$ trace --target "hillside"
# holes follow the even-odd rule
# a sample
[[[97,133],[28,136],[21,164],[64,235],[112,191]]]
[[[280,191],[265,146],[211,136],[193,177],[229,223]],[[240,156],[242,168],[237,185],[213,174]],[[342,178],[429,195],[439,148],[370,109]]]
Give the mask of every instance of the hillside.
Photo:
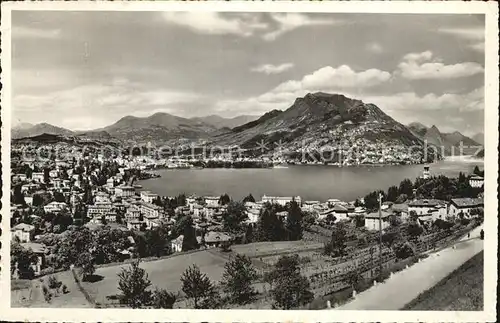
[[[120,142],[115,139],[111,137],[106,139],[100,138],[94,138],[81,135],[64,135],[50,134],[44,133],[39,135],[29,137],[17,138],[12,140],[12,146],[23,145],[32,145],[36,146],[51,145],[66,144],[74,146],[78,146],[83,147],[83,146],[92,147],[101,147],[105,146],[120,147]]]
[[[426,140],[429,145],[432,145],[437,147],[441,150],[443,146],[445,154],[451,154],[452,150],[453,150],[455,154],[459,153],[459,148],[462,142],[464,149],[464,154],[471,154],[475,148],[471,148],[476,146],[480,146],[481,144],[457,131],[450,133],[443,133],[434,125],[428,128],[417,122],[409,123],[408,127],[413,134],[418,137],[422,140]],[[468,150],[467,147],[472,147]]]
[[[209,138],[214,134],[219,133],[217,128],[201,121],[179,117],[165,113],[156,113],[150,116],[142,118],[131,116],[126,116],[115,123],[104,128],[95,130],[104,131],[121,140],[141,142],[151,142],[160,143],[167,140],[184,138],[189,139],[200,139]]]
[[[40,123],[35,125],[27,123],[22,123],[17,126],[12,128],[11,132],[12,136],[12,139],[17,139],[27,137],[31,137],[38,136],[43,134],[64,135],[72,135],[73,131],[60,127],[54,126],[50,124],[46,123]]]
[[[472,139],[476,142],[482,145],[484,145],[484,133],[480,132],[482,133],[478,133],[471,137],[471,139]]]
[[[416,144],[421,146],[422,142],[405,127],[386,114],[374,104],[366,104],[359,100],[349,98],[339,94],[310,93],[301,98],[297,98],[293,104],[285,111],[274,110],[254,121],[233,129],[232,132],[217,137],[212,144],[223,145],[237,145],[246,149],[257,149],[260,142],[266,142],[268,148],[273,149],[279,142],[282,149],[296,152],[301,149],[317,149],[329,145],[347,145],[355,143],[360,145],[374,143],[409,146]]]
[[[201,122],[212,126],[218,129],[228,128],[231,129],[242,125],[255,120],[259,117],[258,116],[248,115],[243,115],[231,118],[226,118],[216,115],[209,115],[211,116],[189,118],[191,120]]]

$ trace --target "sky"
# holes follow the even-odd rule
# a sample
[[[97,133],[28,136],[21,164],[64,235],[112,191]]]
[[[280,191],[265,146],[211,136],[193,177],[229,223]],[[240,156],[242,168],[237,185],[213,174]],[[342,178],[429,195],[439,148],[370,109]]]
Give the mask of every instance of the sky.
[[[291,106],[296,98],[311,92],[339,93],[374,104],[401,123],[420,122],[427,126],[435,125],[442,131],[459,131],[468,135],[484,131],[484,15],[411,14],[269,13],[71,11],[12,11],[12,90],[13,124],[44,122],[74,130],[94,129],[109,125],[128,115],[143,117],[158,112],[165,112],[184,117],[204,116],[215,114],[225,117],[247,114],[260,115],[273,109],[285,110]]]

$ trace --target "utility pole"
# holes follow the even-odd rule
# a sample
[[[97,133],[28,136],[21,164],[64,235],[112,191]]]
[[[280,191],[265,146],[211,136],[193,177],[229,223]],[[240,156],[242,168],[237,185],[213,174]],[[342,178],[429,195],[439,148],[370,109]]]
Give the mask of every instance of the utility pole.
[[[382,271],[382,222],[381,213],[382,199],[382,195],[383,194],[379,193],[379,275],[381,275]]]

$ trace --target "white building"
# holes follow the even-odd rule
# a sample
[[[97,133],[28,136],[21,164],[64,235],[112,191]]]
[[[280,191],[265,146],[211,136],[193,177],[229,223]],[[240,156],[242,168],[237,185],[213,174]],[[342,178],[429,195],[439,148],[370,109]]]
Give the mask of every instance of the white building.
[[[141,191],[140,196],[141,200],[144,202],[148,203],[152,203],[158,196],[158,194],[153,193],[149,191]]]
[[[135,194],[135,190],[134,187],[130,186],[125,186],[119,186],[115,187],[115,195],[119,197],[127,197],[132,196]]]
[[[163,209],[160,207],[150,203],[144,202],[140,204],[140,209],[141,215],[142,213],[145,218],[153,219],[157,219],[163,216]]]
[[[57,170],[50,170],[49,173],[49,177],[52,178],[57,178],[59,175],[59,171]]]
[[[408,213],[411,214],[413,210],[418,215],[427,215],[433,212],[437,209],[441,207],[446,205],[446,202],[441,200],[431,199],[422,199],[418,200],[415,200],[409,203],[408,206]]]
[[[205,197],[204,198],[205,204],[208,206],[218,206],[219,204],[219,197],[207,196]]]
[[[44,206],[44,211],[47,213],[57,213],[65,211],[67,208],[67,207],[66,203],[53,201],[53,202],[50,203]]]
[[[302,203],[300,196],[292,197],[284,197],[272,196],[268,196],[264,195],[262,198],[262,202],[265,203],[278,204],[284,206],[288,203],[290,203],[294,200],[300,207]]]
[[[32,174],[32,180],[36,182],[44,182],[44,173],[42,172],[35,172],[33,173]]]
[[[484,208],[484,202],[482,198],[457,198],[455,199],[451,199],[449,206],[449,215],[453,217],[457,217],[461,213],[466,217],[470,217],[470,211],[473,209],[479,209]]]
[[[127,208],[125,215],[125,216],[127,223],[140,221],[139,220],[141,212],[139,208],[137,206],[133,205],[131,205],[131,206]]]
[[[95,218],[95,217],[99,218],[106,215],[107,214],[112,213],[113,209],[113,207],[112,203],[108,202],[95,202],[94,206],[93,204],[88,206],[87,216],[91,218]]]
[[[469,178],[469,183],[471,187],[478,188],[482,187],[484,184],[484,178],[480,176],[473,176]]]
[[[381,222],[382,230],[383,230],[389,226],[390,224],[389,219],[391,215],[390,213],[381,210],[381,214],[380,218],[383,220],[379,221],[379,213],[380,212],[376,212],[370,213],[365,215],[365,227],[369,230],[380,230],[379,222],[380,224]]]
[[[21,243],[26,242],[31,242],[34,236],[35,226],[23,223],[22,223],[15,225],[11,230],[12,234],[13,237],[17,237]]]

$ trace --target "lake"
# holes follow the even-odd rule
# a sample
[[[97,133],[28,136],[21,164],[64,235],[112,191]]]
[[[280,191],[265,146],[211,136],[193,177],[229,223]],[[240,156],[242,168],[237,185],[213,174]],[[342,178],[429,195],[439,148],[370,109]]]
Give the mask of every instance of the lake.
[[[226,193],[234,199],[241,199],[251,193],[258,201],[263,195],[278,196],[300,196],[304,200],[314,200],[325,201],[330,198],[351,201],[363,196],[374,190],[380,189],[387,190],[388,186],[397,185],[404,179],[408,178],[412,180],[422,175],[424,165],[376,166],[347,167],[325,166],[310,166],[294,165],[287,168],[255,169],[166,169],[154,171],[162,177],[137,182],[143,186],[142,190],[148,190],[164,196],[174,196],[182,193],[203,196],[219,196]],[[455,178],[461,172],[470,173],[477,164],[482,170],[484,161],[463,157],[459,159],[448,159],[428,165],[432,175],[444,175]]]

